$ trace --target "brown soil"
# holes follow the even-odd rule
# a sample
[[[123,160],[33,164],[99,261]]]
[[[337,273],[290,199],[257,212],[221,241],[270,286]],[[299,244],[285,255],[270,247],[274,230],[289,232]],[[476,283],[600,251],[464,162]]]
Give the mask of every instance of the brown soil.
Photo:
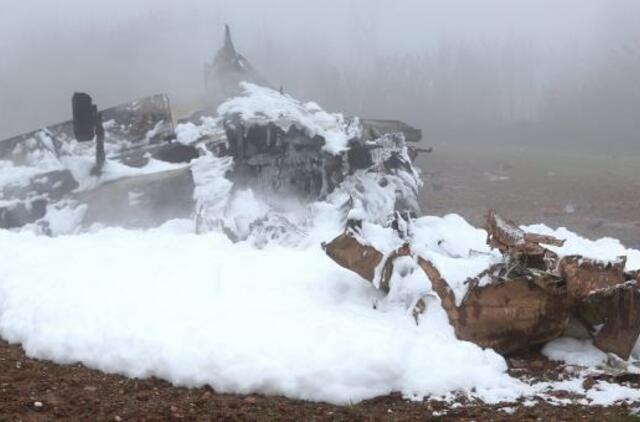
[[[455,407],[439,401],[408,402],[396,394],[349,406],[340,406],[256,395],[219,394],[208,388],[189,389],[175,387],[158,379],[136,380],[88,369],[81,365],[59,365],[27,358],[21,347],[0,341],[0,421],[65,419],[70,420],[233,420],[412,420],[575,420],[614,421],[634,420],[627,406],[602,407],[557,406],[541,403],[528,407],[522,404],[492,405],[470,402]],[[433,154],[420,160],[425,173],[424,212],[439,215],[455,211],[478,225],[486,208],[494,207],[506,216],[522,223],[544,222],[553,226],[566,226],[591,237],[616,236],[631,246],[640,246],[640,161],[636,157],[591,155],[584,153],[560,154],[510,148],[460,146],[437,146]],[[511,374],[522,378],[559,379],[566,373],[560,365],[546,360],[536,352],[509,359]]]
[[[350,406],[339,406],[257,395],[219,394],[208,388],[191,389],[175,387],[166,382],[155,379],[140,380],[105,374],[79,365],[60,365],[28,358],[20,347],[0,341],[0,421],[45,421],[55,419],[98,421],[156,420],[322,420],[354,421],[359,420],[532,420],[583,420],[606,421],[627,420],[630,410],[626,405],[606,408],[571,405],[562,407],[542,403],[529,407],[520,404],[492,405],[470,402],[456,408],[439,401],[410,402],[397,395],[383,397]],[[556,364],[548,361],[535,353],[510,360],[514,376],[556,379],[563,369]]]

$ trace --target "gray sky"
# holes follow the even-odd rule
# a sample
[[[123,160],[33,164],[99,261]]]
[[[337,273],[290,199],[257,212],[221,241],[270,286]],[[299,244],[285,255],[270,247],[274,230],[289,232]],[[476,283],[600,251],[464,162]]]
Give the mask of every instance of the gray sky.
[[[335,0],[311,1],[289,0],[242,0],[226,1],[204,0],[83,0],[1,0],[0,25],[0,138],[68,118],[72,91],[83,90],[92,93],[100,105],[105,107],[157,92],[169,92],[179,110],[195,106],[201,94],[203,63],[211,58],[221,43],[223,23],[231,23],[237,46],[275,84],[290,84],[295,94],[306,97],[327,91],[313,86],[319,82],[311,74],[308,79],[295,73],[314,73],[310,63],[328,62],[344,73],[346,81],[358,80],[357,72],[368,73],[378,58],[406,55],[420,56],[452,42],[474,46],[486,53],[509,44],[528,49],[540,57],[535,63],[542,79],[564,72],[574,63],[585,66],[588,49],[597,44],[606,23],[614,19],[633,20],[628,11],[638,12],[632,1],[566,0]],[[332,106],[354,107],[347,101],[334,101],[327,97]],[[325,84],[334,83],[323,76]]]

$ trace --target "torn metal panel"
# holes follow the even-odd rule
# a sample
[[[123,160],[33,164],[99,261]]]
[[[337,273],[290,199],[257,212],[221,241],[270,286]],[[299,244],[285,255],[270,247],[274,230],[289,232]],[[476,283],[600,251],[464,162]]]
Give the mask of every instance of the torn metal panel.
[[[454,295],[448,284],[434,265],[421,257],[417,257],[417,263],[431,281],[433,289],[440,299],[458,338],[473,342],[483,347],[490,347],[502,353],[506,353],[518,350],[556,338],[562,334],[569,320],[569,307],[565,296],[549,293],[534,281],[522,278],[503,283],[496,283],[481,287],[471,287],[468,295],[460,306],[456,306]],[[401,256],[412,256],[410,246],[406,245],[386,257],[371,247],[363,244],[351,234],[345,233],[324,247],[329,256],[342,266],[356,272],[371,282],[375,280],[377,270],[382,267],[378,287],[386,292],[389,288],[389,280],[391,276],[395,259]]]
[[[570,311],[566,297],[549,293],[532,280],[518,278],[502,283],[497,283],[475,288],[471,290],[458,310],[458,319],[455,325],[457,337],[470,341],[484,347],[490,347],[501,353],[508,353],[523,349],[533,345],[541,344],[558,337],[563,333],[568,323]]]
[[[576,256],[562,258],[559,264],[560,272],[549,271],[537,261],[526,261],[533,256],[546,256],[548,250],[539,244],[563,244],[560,240],[547,236],[532,235],[521,230],[513,223],[492,212],[489,221],[489,244],[499,248],[504,255],[504,262],[496,264],[468,281],[468,290],[460,305],[456,305],[455,296],[449,284],[431,262],[412,253],[410,244],[406,244],[389,255],[385,256],[352,234],[346,233],[324,246],[328,255],[342,266],[360,274],[382,290],[387,292],[395,260],[399,257],[412,256],[431,282],[432,288],[439,298],[457,337],[503,353],[509,353],[547,342],[565,334],[572,316],[585,327],[587,336],[595,337],[594,345],[604,351],[614,353],[624,359],[628,358],[640,334],[640,294],[638,273],[624,273],[626,258],[622,257],[613,262],[600,262]],[[425,302],[419,300],[413,305],[412,314],[418,323],[418,312],[425,309]],[[480,280],[489,277],[489,283],[480,284]],[[598,333],[594,327],[604,325]]]
[[[564,241],[550,236],[528,233],[521,229],[512,221],[504,218],[498,214],[493,210],[489,210],[486,219],[484,228],[487,232],[487,243],[491,248],[496,249],[513,261],[526,269],[548,271],[554,270],[557,264],[557,255],[542,245],[562,246]]]
[[[356,273],[365,279],[373,283],[375,279],[376,270],[383,260],[383,254],[378,251],[373,247],[362,244],[351,232],[345,232],[327,244],[322,245],[327,255],[335,261],[339,265]]]
[[[626,282],[624,270],[626,263],[626,257],[620,257],[614,261],[610,262],[600,261],[584,258],[580,256],[566,256],[560,262],[559,267],[567,284],[568,294],[574,300],[582,300],[586,299],[595,292],[605,289],[618,286]]]
[[[411,256],[412,254],[409,244],[405,244],[394,251],[386,257],[379,280],[374,280],[374,284],[380,289],[386,292],[390,291],[390,280],[393,273],[394,268],[395,260],[400,257]]]
[[[433,289],[439,297],[443,307],[447,313],[450,321],[455,330],[459,323],[460,318],[459,315],[455,300],[455,296],[449,285],[441,275],[438,269],[429,261],[421,257],[417,257],[417,262],[420,267],[425,273],[432,284]]]
[[[105,140],[107,156],[116,155],[126,162],[126,152],[134,148],[168,142],[175,138],[173,123],[169,99],[166,95],[160,94],[106,109],[101,111],[105,134]],[[55,152],[56,156],[68,154],[63,147],[75,139],[73,121],[67,121],[11,138],[0,141],[0,160],[8,160],[18,164],[24,163],[27,154],[40,150],[47,150]],[[45,142],[49,137],[53,141],[50,143]]]
[[[546,342],[561,335],[567,325],[569,317],[569,307],[565,297],[558,294],[551,294],[543,287],[546,283],[542,280],[522,278],[513,279],[507,282],[498,282],[480,287],[472,281],[467,294],[460,306],[456,306],[453,293],[434,265],[420,257],[418,263],[427,275],[440,299],[458,338],[473,342],[483,347],[490,347],[501,353],[508,353]],[[495,267],[484,273],[491,274]]]
[[[485,227],[484,227],[488,234],[487,242],[491,247],[499,250],[503,253],[509,252],[511,248],[522,247],[525,245],[525,234],[524,230],[520,229],[515,223],[510,220],[504,219],[493,210],[489,210],[486,219]]]
[[[558,239],[552,236],[538,234],[532,233],[525,233],[525,242],[538,244],[542,244],[555,246],[559,247],[564,246],[565,240]]]
[[[504,254],[515,256],[522,254],[543,256],[547,250],[541,244],[546,244],[556,246],[562,246],[564,241],[550,236],[528,233],[521,229],[512,221],[504,218],[498,214],[493,210],[489,210],[486,218],[485,229],[488,234],[487,242],[489,246],[498,250]]]
[[[640,292],[635,284],[621,288],[615,289],[609,300],[607,316],[606,322],[594,339],[594,345],[604,351],[614,353],[626,361],[628,359],[640,335]]]

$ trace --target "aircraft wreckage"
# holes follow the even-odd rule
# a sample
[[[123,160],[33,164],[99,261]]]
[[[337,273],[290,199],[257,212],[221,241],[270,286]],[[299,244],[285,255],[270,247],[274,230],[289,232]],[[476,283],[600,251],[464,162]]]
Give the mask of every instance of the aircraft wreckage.
[[[411,236],[411,221],[405,221],[403,229],[397,239],[398,247],[383,253],[374,246],[375,242],[362,231],[360,222],[349,222],[344,233],[323,246],[326,252],[336,263],[358,274],[387,293],[397,267],[404,267],[403,271],[407,271],[407,259],[414,262],[426,275],[446,312],[458,338],[504,353],[514,352],[547,342],[566,334],[573,324],[581,330],[580,336],[593,339],[593,344],[604,351],[613,353],[625,360],[629,358],[640,334],[640,277],[638,271],[625,271],[626,256],[610,262],[574,256],[559,257],[546,246],[562,246],[565,241],[552,237],[526,232],[491,209],[486,220],[487,244],[502,255],[500,261],[479,274],[465,281],[465,294],[458,298],[434,263],[417,252]],[[416,319],[426,306],[425,298],[415,302],[413,313]]]
[[[62,234],[97,224],[133,228],[153,227],[175,218],[194,218],[197,231],[221,230],[233,240],[260,239],[258,245],[269,240],[295,237],[302,230],[277,212],[244,223],[224,218],[226,192],[250,187],[275,205],[293,200],[306,203],[337,197],[349,199],[339,204],[346,232],[322,246],[331,259],[388,292],[394,275],[409,260],[426,274],[458,337],[507,354],[562,336],[576,322],[599,348],[627,360],[640,334],[640,273],[625,270],[625,256],[608,263],[576,256],[558,256],[547,247],[562,244],[560,239],[528,233],[492,211],[488,214],[486,228],[488,245],[502,254],[499,261],[467,281],[464,297],[457,297],[434,263],[420,253],[411,235],[413,219],[419,215],[418,194],[421,185],[420,174],[413,164],[418,153],[430,151],[413,146],[421,139],[421,131],[399,121],[364,119],[326,112],[315,103],[303,103],[271,87],[235,49],[227,27],[224,44],[211,64],[205,66],[206,103],[201,110],[175,124],[167,95],[157,95],[100,111],[88,94],[76,93],[72,98],[73,119],[0,142],[0,229],[30,230],[47,235]],[[373,223],[394,231],[399,243],[393,250],[380,251],[363,230],[363,222]],[[412,306],[416,321],[428,303],[422,298]]]
[[[316,103],[301,103],[290,96],[268,87],[252,68],[246,59],[236,52],[227,28],[225,43],[212,64],[207,65],[206,92],[216,92],[219,99],[175,125],[167,95],[158,95],[100,111],[87,93],[75,93],[72,99],[73,120],[41,129],[0,142],[0,228],[10,229],[32,224],[55,234],[51,227],[56,210],[72,207],[78,209],[78,218],[85,227],[95,223],[133,228],[155,226],[171,218],[189,217],[195,212],[202,216],[212,199],[200,194],[211,177],[228,178],[236,188],[250,186],[268,196],[312,201],[327,197],[350,175],[362,170],[390,175],[386,180],[404,192],[397,207],[417,212],[418,176],[411,164],[411,158],[421,150],[407,145],[421,140],[421,132],[399,121],[362,119],[325,112]]]

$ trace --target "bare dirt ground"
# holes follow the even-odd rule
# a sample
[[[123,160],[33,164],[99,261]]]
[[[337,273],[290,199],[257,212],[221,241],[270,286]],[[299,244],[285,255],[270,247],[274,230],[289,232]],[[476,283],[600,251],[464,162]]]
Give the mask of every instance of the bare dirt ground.
[[[349,406],[338,406],[273,397],[220,394],[208,388],[190,389],[174,387],[160,380],[136,380],[88,369],[81,365],[59,365],[26,357],[21,347],[0,341],[0,421],[65,419],[94,421],[155,420],[378,420],[568,420],[621,421],[634,420],[627,405],[608,407],[554,406],[543,403],[528,407],[523,405],[489,405],[472,402],[453,408],[439,401],[408,402],[396,394]],[[459,144],[455,146],[436,146],[434,153],[420,158],[420,164],[425,173],[423,209],[426,214],[439,215],[456,212],[478,226],[487,208],[492,207],[522,224],[543,222],[551,226],[564,226],[592,238],[611,236],[620,238],[628,246],[640,247],[640,156],[539,151],[512,147],[485,146],[481,148]],[[531,352],[525,355],[508,358],[513,376],[558,379],[565,372],[561,365],[546,360],[539,353]]]
[[[522,404],[490,405],[470,401],[453,408],[445,403],[436,401],[412,402],[404,400],[396,394],[352,405],[340,406],[256,395],[219,394],[208,388],[189,389],[176,387],[157,379],[140,380],[105,374],[79,365],[60,365],[28,358],[20,347],[0,341],[0,421],[47,421],[52,419],[83,421],[237,420],[244,421],[281,420],[299,421],[304,420],[364,421],[453,420],[515,420],[519,421],[564,420],[622,421],[633,420],[629,406],[600,407],[554,406],[543,403],[528,407]],[[564,373],[562,367],[533,352],[525,356],[519,356],[509,359],[513,376],[555,379]]]
[[[628,247],[640,248],[640,154],[609,154],[600,152],[557,150],[546,148],[489,145],[485,143],[480,146],[460,144],[452,145],[437,145],[433,153],[421,156],[419,163],[425,173],[422,202],[423,212],[429,215],[442,215],[453,212],[460,214],[475,225],[482,225],[484,212],[491,207],[520,224],[544,223],[552,227],[564,227],[593,239],[608,236],[618,238]]]

